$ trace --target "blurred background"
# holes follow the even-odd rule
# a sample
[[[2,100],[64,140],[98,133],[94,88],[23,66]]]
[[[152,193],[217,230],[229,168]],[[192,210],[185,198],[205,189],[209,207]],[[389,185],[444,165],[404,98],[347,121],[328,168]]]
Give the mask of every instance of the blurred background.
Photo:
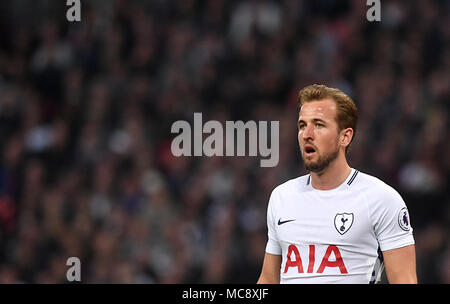
[[[396,188],[407,202],[416,241],[418,275],[420,283],[450,283],[450,146],[449,127],[450,91],[450,0],[382,1],[381,22],[368,22],[366,0],[272,1],[189,0],[169,1],[81,0],[81,22],[68,22],[66,1],[12,1],[1,1],[0,10],[0,283],[66,283],[67,257],[80,257],[82,283],[255,283],[259,277],[267,238],[266,211],[269,196],[273,188],[289,179],[305,174],[297,144],[297,93],[305,84],[320,83],[339,88],[350,95],[359,106],[359,123],[349,160],[350,166],[379,178]],[[170,150],[172,123],[180,119],[193,122],[193,112],[201,112],[204,120],[280,120],[280,162],[275,168],[260,168],[260,157],[174,157]]]

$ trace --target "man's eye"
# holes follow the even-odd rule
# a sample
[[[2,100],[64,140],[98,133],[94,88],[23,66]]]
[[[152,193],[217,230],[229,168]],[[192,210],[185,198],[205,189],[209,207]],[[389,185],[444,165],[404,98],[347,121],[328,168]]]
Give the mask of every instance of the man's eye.
[[[305,125],[299,125],[299,129],[301,129],[301,130],[305,128]]]
[[[321,123],[316,123],[316,126],[319,127],[323,127],[325,126]]]

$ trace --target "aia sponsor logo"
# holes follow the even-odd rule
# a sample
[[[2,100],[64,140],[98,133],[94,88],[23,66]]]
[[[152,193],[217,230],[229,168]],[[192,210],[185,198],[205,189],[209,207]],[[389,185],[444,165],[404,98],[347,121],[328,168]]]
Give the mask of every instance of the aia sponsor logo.
[[[317,269],[316,273],[323,273],[327,267],[335,268],[339,268],[341,274],[348,274],[345,264],[340,251],[338,247],[334,245],[329,245],[326,250]],[[305,273],[304,265],[300,253],[299,248],[295,245],[290,244],[288,248],[286,264],[283,273],[287,273],[290,267],[297,268],[298,273]],[[316,249],[315,245],[309,245],[309,258],[307,266],[306,273],[313,273],[314,271],[316,259]],[[330,257],[333,253],[334,258]]]

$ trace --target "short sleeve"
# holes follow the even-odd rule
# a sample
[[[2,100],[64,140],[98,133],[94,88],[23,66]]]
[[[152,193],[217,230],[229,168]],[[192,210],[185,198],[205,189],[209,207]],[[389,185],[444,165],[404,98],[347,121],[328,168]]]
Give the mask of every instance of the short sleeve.
[[[277,197],[276,195],[276,191],[274,190],[271,194],[268,205],[267,214],[268,239],[268,240],[265,251],[270,254],[279,255],[281,255],[281,247],[280,247],[277,235],[275,228],[275,221],[274,208],[277,203],[276,201]]]
[[[382,191],[378,192],[377,197],[372,216],[374,231],[378,241],[381,251],[395,249],[414,244],[413,232],[413,228],[411,227],[410,218],[405,202],[397,191],[388,186]]]

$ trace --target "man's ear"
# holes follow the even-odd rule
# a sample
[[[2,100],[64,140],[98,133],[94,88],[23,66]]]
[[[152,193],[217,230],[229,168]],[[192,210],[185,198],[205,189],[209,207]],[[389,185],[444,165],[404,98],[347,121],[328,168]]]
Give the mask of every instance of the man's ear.
[[[349,146],[352,140],[354,133],[353,129],[351,128],[348,128],[341,130],[340,143],[341,146],[345,147]]]

